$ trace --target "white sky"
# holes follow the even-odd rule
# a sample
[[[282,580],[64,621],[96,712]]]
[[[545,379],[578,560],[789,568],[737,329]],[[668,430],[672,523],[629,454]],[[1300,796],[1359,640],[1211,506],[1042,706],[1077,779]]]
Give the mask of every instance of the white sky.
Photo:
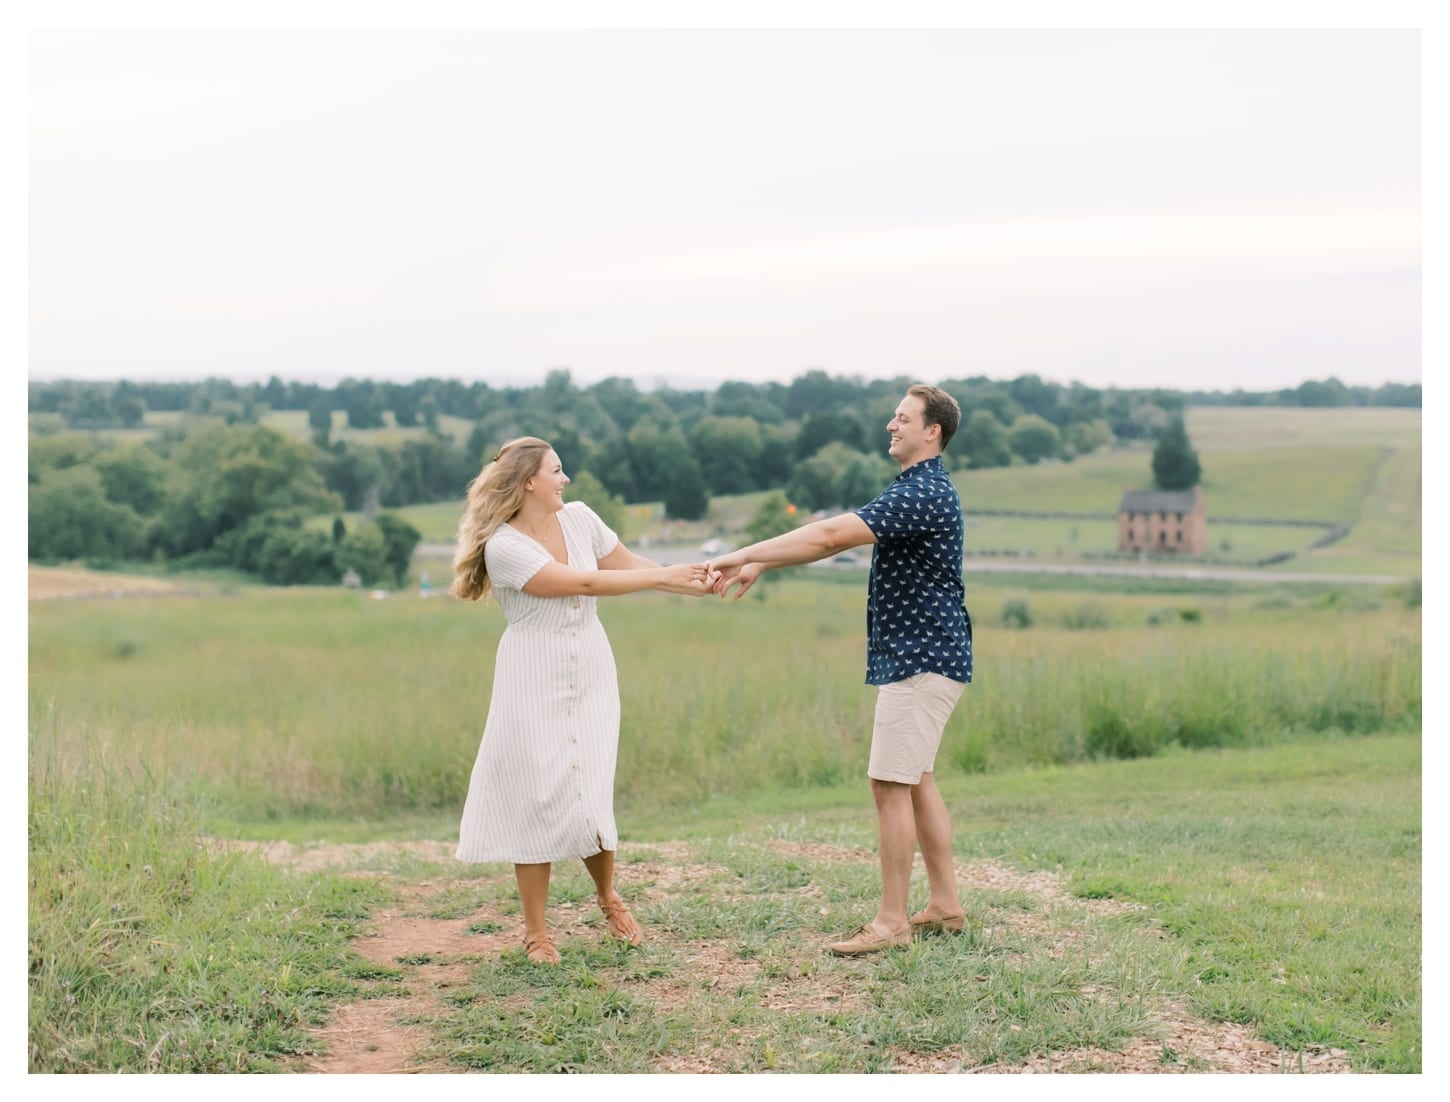
[[[29,377],[302,379],[455,377],[528,382],[566,366],[582,384],[612,375],[711,387],[726,379],[786,381],[811,368],[858,376],[1040,376],[1095,385],[1269,389],[1333,375],[1352,385],[1421,379],[1421,40],[1417,31],[568,30],[31,31],[29,61]]]

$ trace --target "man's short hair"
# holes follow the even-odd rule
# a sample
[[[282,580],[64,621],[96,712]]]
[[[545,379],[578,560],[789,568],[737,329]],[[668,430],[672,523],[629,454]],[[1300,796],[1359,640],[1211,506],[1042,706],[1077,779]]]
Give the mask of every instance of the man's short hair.
[[[907,393],[922,399],[924,403],[924,426],[937,425],[941,427],[940,445],[943,452],[960,425],[960,408],[958,402],[951,395],[941,388],[925,384],[917,384],[910,387]]]

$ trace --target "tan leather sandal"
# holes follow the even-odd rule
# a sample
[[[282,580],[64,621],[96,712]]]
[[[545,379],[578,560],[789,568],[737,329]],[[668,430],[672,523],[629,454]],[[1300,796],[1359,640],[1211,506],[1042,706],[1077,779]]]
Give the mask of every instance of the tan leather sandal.
[[[546,931],[538,934],[527,934],[524,939],[524,952],[529,961],[540,964],[555,964],[560,963],[561,957],[550,934]]]
[[[605,917],[609,934],[614,938],[625,941],[632,945],[638,945],[642,939],[642,932],[625,902],[617,894],[611,901],[598,896],[598,902]]]

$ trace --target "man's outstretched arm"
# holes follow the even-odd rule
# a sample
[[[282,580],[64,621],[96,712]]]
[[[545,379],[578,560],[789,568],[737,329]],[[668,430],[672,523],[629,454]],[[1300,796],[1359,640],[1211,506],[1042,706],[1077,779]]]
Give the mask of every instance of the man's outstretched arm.
[[[709,569],[721,575],[713,589],[723,597],[733,583],[741,586],[737,599],[745,593],[764,570],[809,563],[857,546],[877,542],[874,533],[857,514],[847,513],[823,519],[709,560]],[[742,574],[742,567],[757,567]]]

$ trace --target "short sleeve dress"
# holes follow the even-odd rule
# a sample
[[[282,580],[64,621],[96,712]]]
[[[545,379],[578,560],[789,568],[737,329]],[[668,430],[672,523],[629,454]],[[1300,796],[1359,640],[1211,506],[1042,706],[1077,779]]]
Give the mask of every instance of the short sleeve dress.
[[[617,675],[612,649],[597,614],[597,598],[585,596],[542,598],[523,593],[522,587],[553,558],[541,544],[505,523],[489,538],[484,552],[493,592],[508,623],[497,648],[492,697],[461,820],[457,859],[470,862],[545,863],[617,849],[618,839],[612,804],[620,715]],[[570,567],[588,570],[618,545],[618,536],[584,503],[570,501],[559,514]]]

